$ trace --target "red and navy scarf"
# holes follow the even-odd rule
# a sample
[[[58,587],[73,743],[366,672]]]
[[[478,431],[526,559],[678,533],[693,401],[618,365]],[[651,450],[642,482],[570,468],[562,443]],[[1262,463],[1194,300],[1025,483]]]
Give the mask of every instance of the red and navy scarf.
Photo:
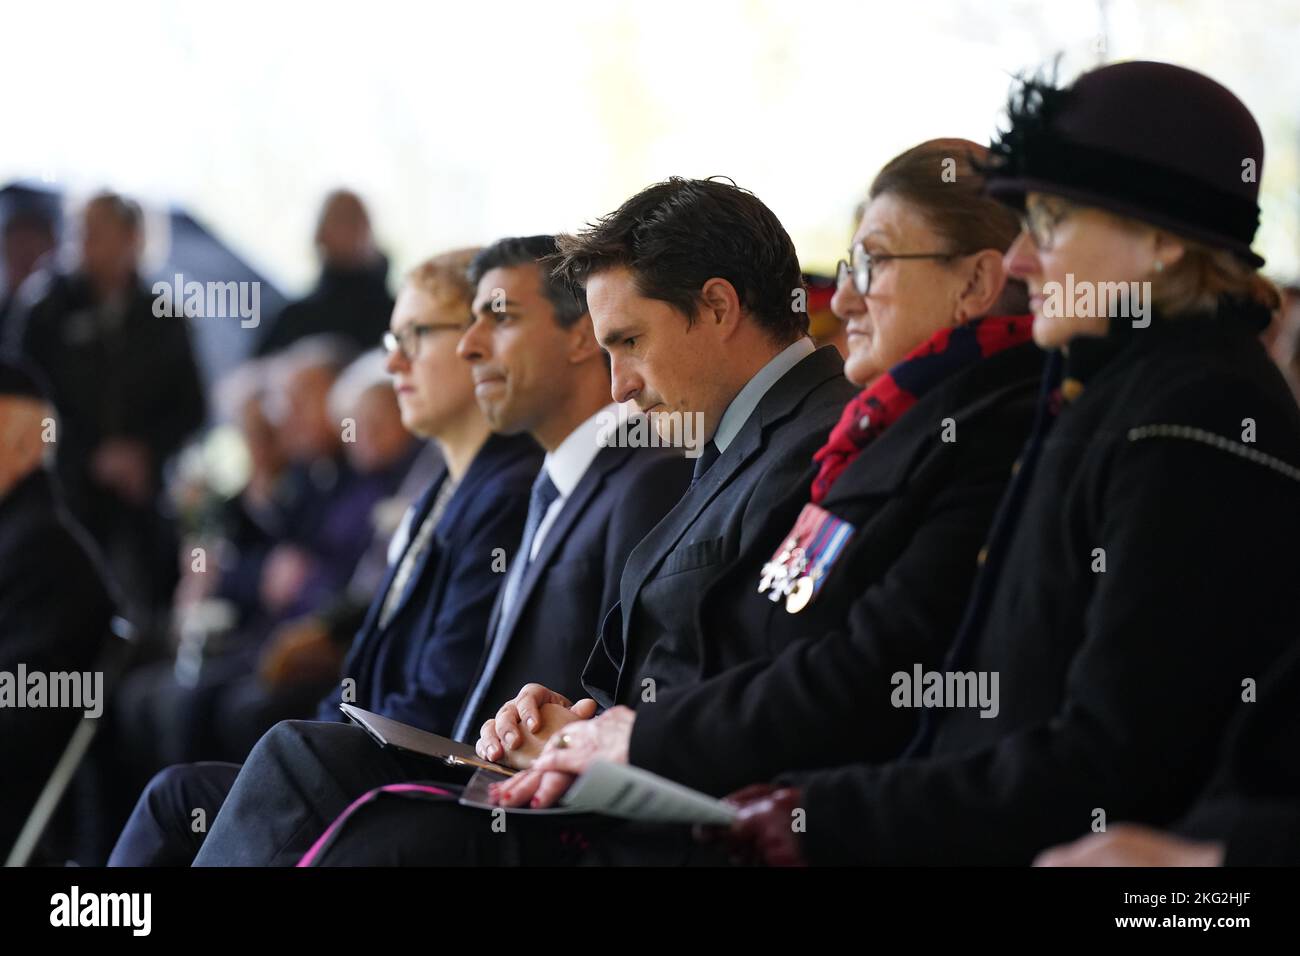
[[[1031,337],[1032,315],[1015,315],[983,318],[954,328],[944,328],[936,333],[847,403],[839,423],[832,429],[827,442],[813,457],[820,467],[811,489],[811,502],[820,504],[837,478],[865,448],[930,390],[961,370],[981,360],[1028,341]]]

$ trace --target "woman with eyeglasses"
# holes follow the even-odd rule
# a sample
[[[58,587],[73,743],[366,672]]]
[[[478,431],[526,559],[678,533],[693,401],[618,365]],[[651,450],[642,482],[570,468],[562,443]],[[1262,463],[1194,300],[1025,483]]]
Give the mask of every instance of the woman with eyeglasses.
[[[798,775],[736,796],[743,809],[731,837],[769,862],[1027,865],[1045,847],[1125,821],[1161,826],[1175,820],[1207,782],[1227,725],[1253,703],[1277,657],[1300,636],[1300,606],[1294,601],[1294,547],[1300,536],[1300,412],[1257,338],[1277,301],[1252,250],[1263,139],[1251,114],[1228,90],[1201,74],[1166,64],[1135,62],[1090,71],[1065,90],[1038,79],[1021,83],[1010,102],[1010,127],[995,141],[988,173],[990,192],[1024,214],[1024,229],[1006,256],[1008,271],[1029,286],[1034,340],[1050,354],[1036,423],[981,557],[981,571],[943,673],[999,678],[996,714],[946,700],[926,709],[922,729],[900,762]],[[790,834],[791,807],[806,814],[806,835]]]

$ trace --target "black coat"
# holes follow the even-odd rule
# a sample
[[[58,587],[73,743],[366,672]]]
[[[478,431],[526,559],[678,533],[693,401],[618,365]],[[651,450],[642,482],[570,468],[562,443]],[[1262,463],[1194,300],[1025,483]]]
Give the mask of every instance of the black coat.
[[[18,664],[24,664],[28,672],[84,672],[94,670],[105,642],[114,605],[93,545],[57,504],[50,477],[40,470],[24,479],[0,500],[0,671],[16,676]],[[0,853],[6,853],[82,714],[81,710],[0,707]]]
[[[1240,711],[1227,737],[1213,781],[1206,792],[1175,829],[1184,836],[1226,843],[1225,865],[1300,865],[1300,641],[1294,640],[1285,660],[1258,688],[1256,700],[1239,704]]]
[[[1027,343],[973,365],[934,388],[858,456],[834,484],[821,506],[856,529],[814,601],[795,615],[757,591],[760,570],[789,531],[810,493],[806,485],[770,512],[764,531],[701,602],[707,678],[696,686],[665,693],[639,707],[631,741],[631,762],[696,788],[719,795],[788,770],[817,768],[852,761],[879,761],[898,755],[916,729],[917,713],[889,706],[890,675],[920,662],[926,670],[939,666],[961,619],[975,572],[975,560],[1032,419],[1043,359],[1037,347]],[[944,419],[953,419],[955,441],[943,441]]]
[[[806,817],[805,849],[814,862],[1025,864],[1041,849],[1075,838],[1101,817],[1166,825],[1182,814],[1207,783],[1221,739],[1248,677],[1259,680],[1300,630],[1300,606],[1290,599],[1294,566],[1283,558],[1300,538],[1300,483],[1288,468],[1300,464],[1300,411],[1258,341],[1258,314],[1228,307],[1218,315],[1155,321],[1144,330],[1117,321],[1107,339],[1074,339],[1065,374],[1084,386],[1045,433],[1038,427],[1000,511],[964,623],[944,670],[999,676],[999,711],[989,719],[972,707],[927,710],[925,728],[906,759],[880,767],[856,766],[799,777]]]
[[[537,682],[574,700],[584,696],[580,676],[604,617],[617,602],[619,585],[626,559],[639,542],[680,499],[692,476],[692,463],[679,450],[608,447],[599,452],[561,509],[522,579],[504,635],[507,648],[490,675],[483,673],[490,655],[485,651],[472,687],[485,679],[490,681],[474,714],[464,716],[466,738],[475,741],[481,725],[528,682]],[[496,634],[505,587],[499,592],[487,633]]]
[[[387,328],[395,302],[387,290],[388,260],[381,257],[369,265],[353,269],[326,266],[322,271],[317,285],[309,295],[286,305],[270,323],[255,349],[256,356],[261,357],[283,350],[304,337],[321,334],[340,335],[351,341],[359,350],[369,350],[378,346]]]
[[[855,390],[843,377],[843,362],[835,350],[827,346],[805,357],[769,388],[734,439],[699,482],[630,554],[620,584],[620,602],[605,620],[600,638],[583,675],[583,684],[602,705],[637,705],[649,679],[657,694],[679,682],[699,679],[699,611],[707,586],[751,546],[767,511],[813,479],[812,455],[821,444]]]
[[[91,454],[107,438],[127,438],[142,441],[152,452],[156,484],[160,486],[163,464],[204,421],[206,411],[201,379],[195,361],[185,318],[158,318],[153,313],[154,295],[137,279],[119,325],[114,328],[97,319],[91,286],[81,275],[55,276],[46,294],[31,308],[21,348],[47,375],[58,414],[58,468],[70,508],[99,537],[96,521],[104,512],[121,509],[117,499],[95,483],[88,472]]]

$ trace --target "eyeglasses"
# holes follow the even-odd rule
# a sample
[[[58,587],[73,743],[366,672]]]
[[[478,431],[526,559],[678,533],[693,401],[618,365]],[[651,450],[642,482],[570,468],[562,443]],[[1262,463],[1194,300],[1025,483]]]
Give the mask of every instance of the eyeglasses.
[[[1040,251],[1050,251],[1054,243],[1056,227],[1073,211],[1071,206],[1064,204],[1049,204],[1041,202],[1027,204],[1024,212],[1020,217],[1022,228]]]
[[[864,243],[859,243],[851,249],[849,262],[841,260],[837,263],[836,278],[837,289],[852,275],[855,288],[860,295],[865,296],[870,292],[873,273],[873,266],[877,263],[893,260],[924,259],[948,260],[961,257],[962,253],[942,253],[872,254],[867,251]]]
[[[384,333],[381,342],[386,355],[390,356],[399,351],[409,363],[419,359],[422,341],[430,334],[436,331],[447,330],[464,331],[467,326],[453,323],[440,323],[438,324],[413,324],[396,333],[391,331]]]

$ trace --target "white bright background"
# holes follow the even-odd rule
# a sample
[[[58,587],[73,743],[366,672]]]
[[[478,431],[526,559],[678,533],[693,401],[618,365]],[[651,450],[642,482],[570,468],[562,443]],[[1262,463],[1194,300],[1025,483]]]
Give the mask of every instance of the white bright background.
[[[309,237],[321,195],[338,184],[356,187],[370,203],[381,242],[401,271],[429,253],[512,234],[573,229],[613,208],[637,189],[664,176],[726,174],[764,199],[787,224],[806,268],[829,269],[847,242],[851,213],[876,168],[900,150],[929,137],[953,135],[988,141],[1013,74],[1062,52],[1067,78],[1102,59],[1160,58],[1199,68],[1232,88],[1254,111],[1266,133],[1264,228],[1257,244],[1280,279],[1300,275],[1300,4],[1294,0],[1040,0],[1036,2],[878,0],[657,0],[321,3],[27,0],[0,13],[5,52],[0,65],[0,181],[31,176],[81,193],[107,184],[150,201],[182,203],[291,295],[305,290],[316,272]]]

